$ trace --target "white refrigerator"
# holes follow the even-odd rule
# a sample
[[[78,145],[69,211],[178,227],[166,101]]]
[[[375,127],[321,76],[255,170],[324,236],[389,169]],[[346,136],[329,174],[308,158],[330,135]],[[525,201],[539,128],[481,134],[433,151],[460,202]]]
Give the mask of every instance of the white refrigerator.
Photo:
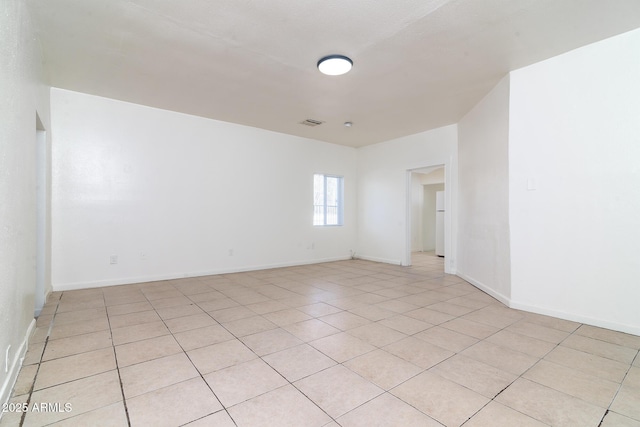
[[[437,191],[436,194],[436,219],[435,242],[435,253],[437,256],[444,257],[445,252],[444,247],[444,240],[445,207],[445,197],[444,191]]]

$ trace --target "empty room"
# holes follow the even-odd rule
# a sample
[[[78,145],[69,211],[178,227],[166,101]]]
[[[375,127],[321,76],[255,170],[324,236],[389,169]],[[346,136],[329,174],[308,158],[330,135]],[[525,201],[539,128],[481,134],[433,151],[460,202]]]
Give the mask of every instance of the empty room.
[[[640,427],[640,3],[636,0],[417,0],[328,2],[283,0],[1,0],[0,9],[0,426],[203,426],[274,427],[505,426]]]

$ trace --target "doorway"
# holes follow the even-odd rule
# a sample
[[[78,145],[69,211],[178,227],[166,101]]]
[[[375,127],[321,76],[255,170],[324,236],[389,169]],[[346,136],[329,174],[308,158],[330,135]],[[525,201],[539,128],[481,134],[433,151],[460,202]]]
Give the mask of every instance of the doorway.
[[[445,165],[441,164],[407,171],[407,224],[406,247],[404,256],[403,265],[412,266],[412,253],[435,251],[436,247],[437,224],[436,215],[436,192],[445,191],[446,187],[445,178],[446,174]],[[443,252],[447,253],[445,247]]]

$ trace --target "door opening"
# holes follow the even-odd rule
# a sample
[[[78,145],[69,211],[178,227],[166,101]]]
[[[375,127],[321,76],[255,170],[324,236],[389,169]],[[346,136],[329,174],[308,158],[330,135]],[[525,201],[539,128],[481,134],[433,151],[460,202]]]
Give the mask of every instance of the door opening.
[[[438,207],[436,200],[436,192],[445,191],[445,166],[441,164],[407,171],[407,226],[406,245],[403,265],[408,266],[412,265],[411,256],[413,252],[428,252],[435,251],[438,233],[437,225]],[[444,212],[441,212],[441,228],[440,232],[444,234]],[[441,247],[443,256],[446,248]],[[446,240],[442,240],[442,247]]]

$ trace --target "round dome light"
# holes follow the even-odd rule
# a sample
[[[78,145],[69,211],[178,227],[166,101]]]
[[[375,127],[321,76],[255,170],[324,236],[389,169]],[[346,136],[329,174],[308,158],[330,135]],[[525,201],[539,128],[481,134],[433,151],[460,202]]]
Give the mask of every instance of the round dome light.
[[[330,55],[320,59],[317,64],[318,69],[324,74],[334,76],[345,74],[351,70],[353,63],[351,59],[345,56],[341,55]]]

